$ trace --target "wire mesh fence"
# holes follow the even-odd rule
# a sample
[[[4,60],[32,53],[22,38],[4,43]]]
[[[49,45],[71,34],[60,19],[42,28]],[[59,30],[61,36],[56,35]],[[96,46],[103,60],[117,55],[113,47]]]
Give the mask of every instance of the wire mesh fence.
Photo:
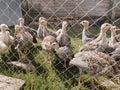
[[[81,53],[78,53],[80,48],[85,45],[82,42],[83,34],[82,36],[83,26],[79,23],[84,20],[89,20],[90,24],[87,28],[91,32],[97,35],[99,35],[100,30],[103,23],[109,23],[118,27],[119,29],[120,12],[119,14],[120,8],[120,0],[90,0],[92,1],[86,0],[0,0],[0,24],[6,24],[10,27],[9,33],[6,34],[13,38],[8,38],[13,41],[8,43],[4,43],[6,37],[8,36],[2,37],[2,32],[0,38],[1,42],[0,51],[1,49],[0,55],[1,53],[0,73],[11,77],[18,78],[25,80],[25,84],[21,88],[21,90],[112,90],[112,89],[116,90],[120,90],[119,81],[119,73],[114,73],[115,69],[119,69],[119,47],[116,48],[110,47],[115,50],[113,51],[118,50],[116,58],[111,57],[113,53],[99,52],[95,50],[93,51],[85,51]],[[58,45],[60,33],[67,33],[70,38],[71,44],[66,46]],[[45,38],[46,34],[42,34],[42,39],[38,34],[38,30],[44,30],[40,33],[46,33],[44,29],[50,30],[49,35],[51,35],[52,30],[52,35],[55,34],[57,35],[55,37],[51,37]],[[8,81],[6,85],[0,85],[0,90],[8,90],[4,87],[12,85]],[[79,58],[76,60],[76,66],[70,65],[70,61],[76,58],[77,57]],[[67,32],[62,32],[61,29],[65,29],[61,27],[63,27],[63,21],[68,21],[64,23],[67,28]],[[3,48],[2,44],[9,49],[2,53]],[[110,29],[107,33],[107,39],[110,39]],[[69,56],[68,54],[73,52],[75,56],[71,55]],[[39,17],[46,17],[40,21]],[[5,30],[1,27],[1,32]],[[63,40],[67,37],[63,35]],[[52,38],[52,41],[47,40],[51,38]],[[67,39],[68,44],[70,39]],[[18,19],[22,17],[25,19]],[[43,28],[41,25],[46,26]],[[92,73],[96,71],[98,73]],[[25,26],[22,24],[24,22]],[[47,22],[47,26],[45,25]],[[34,40],[36,40],[34,44]],[[119,42],[117,45],[119,46]],[[12,90],[13,88],[9,89]],[[55,33],[58,32],[58,34]],[[101,46],[104,47],[106,46]],[[118,59],[116,60],[113,59]],[[66,62],[66,67],[65,65]]]

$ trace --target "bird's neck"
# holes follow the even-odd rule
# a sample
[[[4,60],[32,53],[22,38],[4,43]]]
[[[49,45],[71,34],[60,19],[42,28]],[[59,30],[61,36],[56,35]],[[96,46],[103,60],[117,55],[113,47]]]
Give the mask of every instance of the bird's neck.
[[[20,33],[22,36],[26,35],[24,30],[23,29]]]
[[[84,30],[87,31],[88,30],[88,26],[84,26]]]
[[[21,23],[20,21],[20,27],[24,27],[24,23]]]
[[[84,38],[86,36],[86,32],[88,32],[88,26],[85,26],[83,29],[82,34]]]
[[[43,26],[43,30],[47,30],[48,26],[47,28],[47,24]]]
[[[84,26],[83,33],[90,32],[88,30],[88,26]]]
[[[113,46],[115,43],[115,37],[114,37],[116,34],[116,32],[112,31],[111,32],[110,44],[108,45]]]
[[[101,30],[99,35],[94,41],[98,42],[101,41],[101,40],[106,38],[106,32],[103,30]]]
[[[113,37],[117,34],[116,33],[115,31],[111,31],[111,37]]]
[[[42,27],[42,25],[39,25],[38,29],[39,27],[39,31]]]
[[[5,29],[1,29],[2,34],[3,33],[6,33],[6,30]]]
[[[64,34],[62,33],[66,33],[66,26],[63,26],[62,29],[61,33]]]

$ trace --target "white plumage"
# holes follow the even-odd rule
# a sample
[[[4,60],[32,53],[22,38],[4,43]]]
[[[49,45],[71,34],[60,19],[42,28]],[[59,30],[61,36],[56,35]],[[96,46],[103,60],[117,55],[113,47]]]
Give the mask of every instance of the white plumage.
[[[40,17],[39,20],[39,26],[37,32],[37,36],[41,39],[43,40],[45,37],[50,35],[56,37],[56,33],[52,31],[51,32],[47,26],[47,22],[45,18],[44,17]]]
[[[6,54],[8,50],[8,48],[6,44],[4,42],[0,41],[0,54]]]
[[[68,24],[67,21],[63,21],[62,24],[62,29],[61,29],[57,32],[58,36],[56,38],[57,42],[58,42],[60,47],[66,46],[70,46],[71,45],[71,41],[69,35],[67,33],[66,29]]]
[[[100,33],[98,37],[92,41],[88,43],[87,43],[80,48],[80,51],[87,51],[91,50],[104,51],[108,46],[108,42],[106,37],[106,33],[110,28],[111,26],[112,25],[108,23],[104,23],[101,27],[101,29]]]
[[[98,35],[95,35],[89,32],[88,27],[89,29],[89,21],[85,20],[81,21],[80,24],[82,24],[84,27],[82,33],[82,43],[85,44],[95,39],[95,37],[96,39]]]
[[[67,46],[59,47],[59,45],[56,41],[55,43],[52,43],[52,46],[56,52],[56,53],[59,57],[60,58],[63,60],[64,60],[64,65],[66,68],[66,61],[67,59],[71,60],[72,59],[74,54],[73,53],[72,49],[71,48]]]
[[[52,45],[52,43],[56,42],[56,41],[55,37],[54,37],[50,35],[48,36],[46,36],[43,40],[41,44],[42,48],[43,49],[49,51],[53,50]]]
[[[1,24],[1,29],[0,36],[0,40],[6,44],[8,46],[11,44],[14,39],[10,34],[9,31],[5,31],[10,29],[8,27],[6,24]]]

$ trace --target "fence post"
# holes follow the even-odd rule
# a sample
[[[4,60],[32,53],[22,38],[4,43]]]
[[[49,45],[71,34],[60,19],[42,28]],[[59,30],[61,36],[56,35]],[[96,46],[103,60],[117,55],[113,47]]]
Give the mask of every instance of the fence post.
[[[109,15],[112,20],[115,20],[115,9],[113,7],[115,6],[115,1],[114,0],[110,0],[110,6],[109,9],[112,9],[112,10],[110,10]],[[113,9],[112,8],[113,8]]]
[[[23,10],[22,11],[22,15],[24,18],[26,23],[24,24],[28,24],[29,22],[27,14],[28,16],[28,12],[26,11],[30,10],[28,8],[28,0],[21,0],[21,5],[22,9],[25,9]],[[27,12],[27,13],[26,14],[26,12]]]

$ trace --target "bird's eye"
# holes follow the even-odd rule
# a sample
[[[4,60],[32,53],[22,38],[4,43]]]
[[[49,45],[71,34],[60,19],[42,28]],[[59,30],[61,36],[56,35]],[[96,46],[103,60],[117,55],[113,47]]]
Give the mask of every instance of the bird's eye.
[[[106,26],[109,26],[107,23]]]

